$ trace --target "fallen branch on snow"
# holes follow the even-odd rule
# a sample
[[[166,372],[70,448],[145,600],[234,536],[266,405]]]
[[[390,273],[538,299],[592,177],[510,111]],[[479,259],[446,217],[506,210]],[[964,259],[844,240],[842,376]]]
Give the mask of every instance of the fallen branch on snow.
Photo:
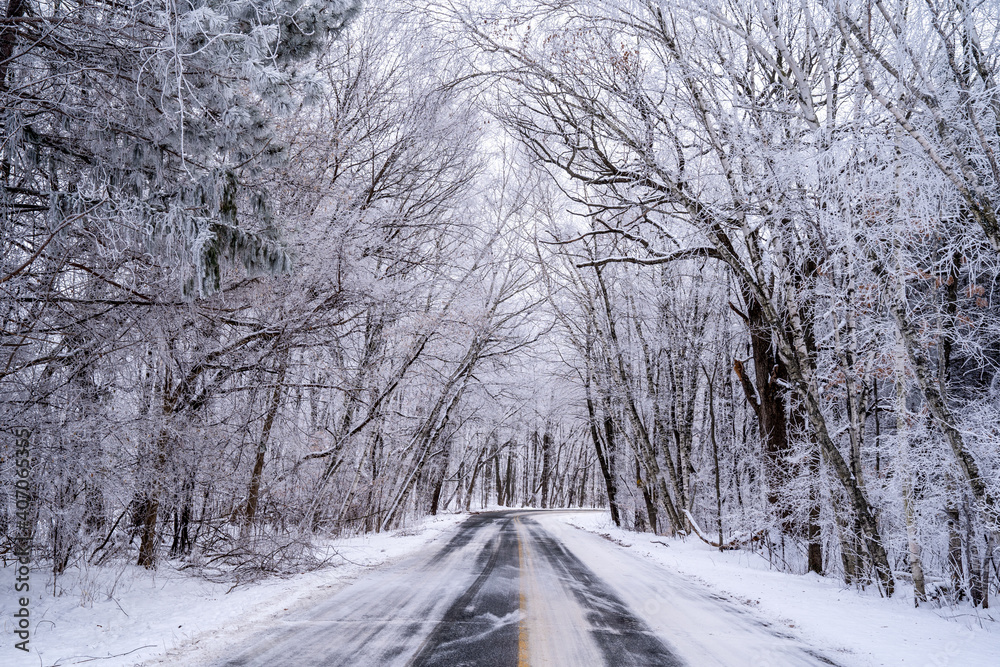
[[[694,533],[705,543],[715,548],[722,550],[733,550],[738,549],[747,544],[762,539],[764,535],[764,531],[762,530],[755,534],[750,536],[736,536],[728,542],[722,543],[712,540],[705,535],[696,521],[686,508],[683,513],[691,524]]]

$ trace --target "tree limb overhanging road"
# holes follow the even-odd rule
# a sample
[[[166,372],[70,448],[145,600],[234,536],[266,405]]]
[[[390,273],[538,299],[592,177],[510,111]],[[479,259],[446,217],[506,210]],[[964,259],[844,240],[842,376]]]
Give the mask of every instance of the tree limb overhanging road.
[[[304,614],[284,620],[223,665],[230,667],[297,665],[382,666],[386,665],[517,667],[528,665],[596,666],[653,665],[830,665],[834,662],[723,597],[628,552],[596,535],[568,526],[550,511],[508,511],[475,514],[460,525],[444,546],[431,545],[396,565],[369,573]]]

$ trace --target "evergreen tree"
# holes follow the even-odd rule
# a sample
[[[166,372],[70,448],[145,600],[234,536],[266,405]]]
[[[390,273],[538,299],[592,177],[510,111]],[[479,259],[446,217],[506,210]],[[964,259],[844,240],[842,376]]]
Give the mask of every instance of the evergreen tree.
[[[281,0],[277,2],[214,0],[43,3],[30,0],[9,0],[0,32],[0,124],[5,139],[0,156],[1,205],[11,246],[5,259],[4,274],[26,271],[22,264],[58,229],[60,240],[79,234],[100,238],[101,253],[149,252],[166,255],[189,293],[207,294],[219,289],[221,264],[226,260],[240,261],[249,272],[280,272],[290,269],[289,258],[277,241],[268,205],[268,188],[254,179],[261,168],[284,156],[275,134],[275,120],[318,91],[318,84],[301,65],[338,34],[358,10],[358,0]]]

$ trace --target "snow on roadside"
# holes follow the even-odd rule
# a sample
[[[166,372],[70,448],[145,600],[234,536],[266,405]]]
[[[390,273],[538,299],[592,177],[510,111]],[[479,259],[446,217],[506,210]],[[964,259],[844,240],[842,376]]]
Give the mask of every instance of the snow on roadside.
[[[957,609],[912,606],[912,588],[901,587],[892,599],[881,598],[876,591],[859,592],[835,579],[813,575],[796,575],[771,571],[766,558],[744,551],[719,552],[693,537],[683,540],[621,530],[613,526],[607,513],[586,512],[554,516],[572,525],[604,536],[635,553],[753,608],[755,612],[786,632],[793,633],[807,643],[826,652],[833,660],[846,667],[911,666],[1000,667],[1000,622],[995,611],[975,610],[968,606]]]
[[[0,664],[7,666],[65,666],[82,664],[117,667],[139,664],[159,664],[164,660],[185,665],[195,661],[195,653],[210,652],[293,608],[314,604],[368,569],[415,552],[464,519],[464,514],[430,517],[418,525],[392,533],[339,539],[328,546],[341,556],[330,559],[333,566],[288,578],[271,578],[233,588],[231,583],[213,583],[166,566],[152,574],[138,567],[94,568],[69,572],[58,580],[61,596],[52,596],[51,573],[32,572],[30,608],[31,625],[30,654],[13,648],[14,578],[14,566],[0,568]]]

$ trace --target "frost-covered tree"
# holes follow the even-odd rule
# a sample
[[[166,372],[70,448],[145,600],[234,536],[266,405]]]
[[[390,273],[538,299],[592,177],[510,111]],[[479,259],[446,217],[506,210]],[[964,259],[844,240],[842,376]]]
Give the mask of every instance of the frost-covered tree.
[[[697,260],[717,265],[699,272],[708,283],[734,288],[730,306],[744,326],[745,353],[726,360],[755,415],[763,459],[763,489],[781,534],[806,542],[809,570],[836,569],[828,555],[839,555],[844,578],[864,584],[873,576],[891,595],[895,554],[905,552],[917,579],[922,520],[936,536],[944,534],[925,501],[951,515],[950,560],[961,564],[961,587],[980,600],[975,580],[994,548],[996,525],[996,430],[982,415],[995,409],[996,330],[990,295],[994,285],[995,85],[995,15],[985,5],[888,3],[682,2],[539,3],[513,10],[458,9],[454,15],[472,44],[473,61],[497,92],[495,113],[564,192],[568,206],[587,224],[565,237],[570,248],[604,238],[596,257],[576,251],[579,267],[627,264],[658,268]],[[928,410],[940,432],[928,441],[924,468],[915,473],[906,436],[887,449],[887,432],[910,424],[913,411]],[[954,489],[950,499],[926,497],[926,487],[910,477],[928,472]],[[639,308],[617,314],[620,332],[642,321]],[[641,358],[639,337],[621,345],[624,358]],[[617,373],[632,387],[644,382],[639,368]],[[908,398],[894,404],[885,398],[901,390]],[[668,488],[679,478],[661,467]],[[885,350],[900,350],[902,366]],[[964,410],[975,395],[979,410]]]
[[[0,119],[4,139],[0,156],[0,213],[3,217],[0,286],[3,291],[3,422],[32,428],[38,461],[46,461],[39,498],[57,497],[50,516],[54,569],[58,573],[79,539],[80,526],[103,529],[103,474],[125,462],[117,456],[137,444],[143,488],[150,495],[133,514],[145,523],[140,561],[152,565],[160,491],[173,462],[163,455],[166,444],[182,438],[174,423],[206,409],[208,397],[241,367],[219,374],[217,364],[240,356],[269,337],[259,331],[225,333],[185,316],[176,298],[206,296],[220,289],[228,261],[244,267],[251,274],[287,272],[291,264],[271,212],[272,191],[262,173],[286,160],[275,123],[322,89],[309,64],[359,10],[353,2],[50,3],[12,0],[0,20]],[[108,434],[115,432],[122,450],[106,449]],[[98,475],[84,469],[86,460],[97,461]]]
[[[278,2],[87,2],[51,3],[10,0],[0,33],[0,121],[5,139],[0,160],[6,235],[4,278],[28,271],[45,243],[83,236],[96,239],[100,256],[152,251],[172,268],[188,294],[208,294],[219,289],[221,263],[239,261],[251,272],[287,271],[290,261],[275,236],[267,186],[259,178],[260,168],[283,157],[283,148],[274,130],[274,120],[320,90],[305,60],[321,52],[358,10],[357,2],[294,0]]]
[[[313,534],[391,529],[423,513],[497,504],[608,504],[615,519],[640,530],[693,532],[717,548],[760,548],[778,567],[840,575],[857,586],[913,584],[914,600],[990,600],[1000,524],[1000,313],[996,301],[997,18],[990,3],[796,0],[543,0],[518,6],[372,0],[365,11],[339,2],[53,3],[9,1],[0,30],[0,170],[4,243],[0,249],[0,422],[31,427],[37,474],[36,543],[57,576],[78,561],[182,559],[206,573],[248,576],[307,564]]]

